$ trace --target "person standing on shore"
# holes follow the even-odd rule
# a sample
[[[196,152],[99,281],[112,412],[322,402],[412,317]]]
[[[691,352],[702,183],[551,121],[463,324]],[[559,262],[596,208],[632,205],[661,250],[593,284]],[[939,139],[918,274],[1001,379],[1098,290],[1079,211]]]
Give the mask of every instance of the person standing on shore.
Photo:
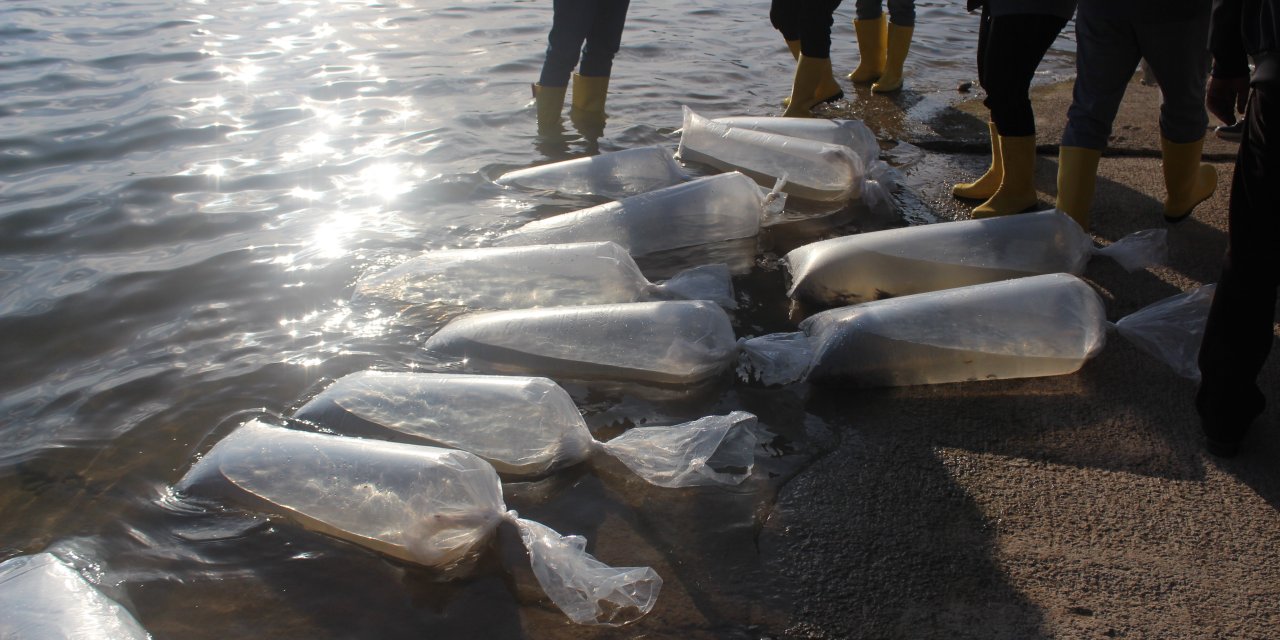
[[[856,0],[854,25],[860,56],[859,64],[847,77],[856,84],[872,83],[872,93],[886,93],[899,91],[903,84],[903,69],[913,36],[915,20],[915,0],[887,0],[889,15],[887,21],[883,8],[884,0]]]
[[[834,13],[842,0],[774,0],[771,6],[770,19],[789,41],[798,40],[799,50],[791,94],[785,103],[784,117],[814,117],[810,110],[821,102],[825,102],[832,89],[839,90],[839,85],[834,81],[830,56],[831,41],[830,36]]]
[[[984,104],[990,111],[991,166],[977,181],[954,185],[952,194],[960,198],[986,200],[973,209],[972,216],[978,218],[1019,213],[1037,205],[1038,199],[1034,183],[1034,168],[1036,157],[1035,120],[1029,93],[1035,71],[1076,8],[1076,0],[968,0],[968,10],[982,9],[976,57],[979,81],[987,95]]]
[[[802,34],[805,27],[802,17],[806,14],[801,8],[802,0],[772,0],[769,17],[772,26],[781,33],[794,60],[798,63],[802,54]],[[829,57],[830,45],[830,23],[827,27],[827,57],[826,72],[820,75],[813,103],[810,108],[824,103],[833,102],[844,97],[844,93],[830,69]],[[821,52],[821,45],[815,47],[811,46],[811,55],[815,52]],[[784,107],[790,105],[791,98],[786,98],[783,103]],[[815,20],[821,21],[820,13]]]
[[[539,131],[545,133],[558,128],[571,74],[573,82],[571,118],[603,125],[606,97],[613,59],[619,49],[630,0],[553,0],[553,23],[548,37],[549,43],[539,81],[532,85]],[[573,74],[574,66],[579,66],[579,73]]]
[[[1160,121],[1163,168],[1167,195],[1164,205],[1164,219],[1172,223],[1188,218],[1194,207],[1212,195],[1217,185],[1214,166],[1199,162],[1209,118],[1205,111],[1205,91],[1210,61],[1208,46],[1210,0],[1079,0],[1076,18],[1077,52],[1077,77],[1059,152],[1057,207],[1088,230],[1098,164],[1124,93],[1141,59],[1148,61],[1162,95]]]
[[[1229,115],[1243,94],[1248,96],[1243,130],[1234,170],[1228,213],[1228,246],[1207,321],[1199,355],[1201,381],[1195,401],[1209,452],[1226,458],[1235,455],[1250,424],[1265,409],[1266,399],[1256,380],[1271,351],[1280,273],[1280,186],[1275,179],[1280,173],[1280,150],[1271,151],[1269,124],[1280,122],[1280,0],[1214,0],[1210,45],[1214,58],[1213,76],[1208,86],[1209,106],[1218,116]],[[1256,67],[1250,79],[1247,55],[1253,58]]]

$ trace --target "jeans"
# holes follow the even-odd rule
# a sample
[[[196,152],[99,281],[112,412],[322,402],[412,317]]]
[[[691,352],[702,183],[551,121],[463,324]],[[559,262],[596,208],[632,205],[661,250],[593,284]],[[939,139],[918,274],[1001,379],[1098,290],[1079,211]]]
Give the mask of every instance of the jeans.
[[[605,78],[610,75],[613,59],[619,49],[630,0],[553,0],[553,24],[548,38],[549,44],[539,82],[544,87],[566,87],[575,66],[581,61],[579,75]]]
[[[855,0],[855,17],[859,20],[870,20],[879,18],[882,13],[882,4],[887,4],[891,23],[908,28],[915,25],[915,5],[914,0],[871,0]]]

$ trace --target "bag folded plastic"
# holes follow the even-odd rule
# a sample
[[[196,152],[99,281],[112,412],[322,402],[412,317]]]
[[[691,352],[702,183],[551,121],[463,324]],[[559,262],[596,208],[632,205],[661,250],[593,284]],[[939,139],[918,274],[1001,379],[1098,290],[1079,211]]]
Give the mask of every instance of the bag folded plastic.
[[[562,536],[541,524],[523,519],[505,507],[499,477],[489,463],[465,451],[310,433],[272,426],[255,420],[244,424],[213,447],[183,478],[176,489],[189,495],[227,487],[254,508],[261,507],[293,519],[303,526],[401,559],[443,569],[456,566],[477,553],[476,547],[491,536],[503,520],[515,524],[527,549],[535,576],[550,599],[576,623],[618,625],[638,619],[652,609],[663,581],[648,567],[613,568],[600,562],[585,551],[585,540],[579,536]]]
[[[1117,321],[1115,325],[1119,333],[1140,349],[1162,361],[1180,375],[1194,381],[1200,381],[1198,357],[1206,323],[1216,285],[1208,284],[1158,301]]]
[[[729,318],[723,309],[707,301],[664,301],[471,313],[455,318],[428,339],[424,346],[426,351],[444,360],[463,361],[471,372],[534,375],[582,380],[601,378],[615,381],[669,384],[693,384],[723,373],[736,357],[736,338]]]
[[[635,257],[666,250],[756,236],[759,232],[762,218],[779,213],[785,203],[782,194],[764,192],[750,179],[739,173],[727,173],[702,178],[608,203],[528,223],[498,238],[497,244],[506,246],[598,241],[612,241],[624,247]]]
[[[139,640],[151,637],[130,613],[120,604],[104,595],[77,571],[48,552],[11,558],[0,564],[0,623],[0,637],[9,640],[42,640],[56,638],[72,638],[88,640]]]
[[[800,326],[800,334],[779,334],[744,340],[741,373],[745,378],[755,377],[767,384],[781,384],[799,379],[839,382],[862,387],[881,387],[1056,375],[1074,372],[1103,347],[1106,333],[1105,310],[1101,299],[1091,286],[1071,274],[1050,274],[905,296],[828,310],[805,319]]]
[[[539,476],[580,462],[597,452],[614,456],[647,481],[665,487],[739,484],[749,476],[754,463],[755,415],[736,411],[727,416],[709,416],[686,424],[633,428],[606,443],[595,440],[568,393],[553,381],[543,377],[501,376],[365,371],[340,378],[300,408],[294,417],[340,432],[348,418],[411,437],[426,444],[464,450],[485,459],[500,473],[518,476]],[[736,471],[719,472],[707,464],[712,457],[733,462],[724,466]]]
[[[614,199],[631,196],[684,182],[689,177],[675,161],[671,152],[661,147],[651,146],[613,152],[547,164],[509,172],[494,180],[499,185],[550,191],[572,195],[593,195]]]
[[[723,125],[693,113],[688,107],[684,107],[684,120],[677,154],[681,160],[700,162],[724,171],[739,171],[767,187],[782,181],[781,190],[790,195],[815,201],[842,201],[861,197],[866,171],[861,158],[849,147],[767,132]]]
[[[808,244],[787,253],[783,261],[789,273],[788,295],[793,298],[830,306],[842,305],[1055,272],[1081,274],[1092,255],[1109,255],[1130,271],[1163,262],[1167,251],[1165,230],[1138,231],[1105,248],[1095,248],[1091,237],[1070,218],[1055,209],[1026,214],[914,226],[840,237]]]
[[[477,310],[525,308],[630,302],[657,299],[699,299],[712,301],[728,308],[737,308],[728,266],[721,264],[690,268],[657,285],[648,281],[626,249],[612,242],[580,243],[429,251],[385,272],[361,279],[356,285],[355,298],[390,301],[413,306],[435,305]]]

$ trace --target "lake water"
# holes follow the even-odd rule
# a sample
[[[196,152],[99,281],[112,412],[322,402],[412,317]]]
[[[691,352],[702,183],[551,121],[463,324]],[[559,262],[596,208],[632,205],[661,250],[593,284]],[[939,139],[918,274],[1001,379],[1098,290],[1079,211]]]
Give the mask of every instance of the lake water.
[[[601,561],[617,566],[653,565],[667,582],[655,612],[632,627],[614,631],[576,628],[542,598],[510,531],[500,532],[473,574],[455,581],[253,512],[189,504],[169,491],[199,453],[249,417],[286,415],[330,381],[353,371],[426,368],[419,346],[434,328],[349,303],[355,280],[430,249],[478,246],[522,223],[594,201],[501,190],[490,181],[506,170],[593,152],[676,142],[682,104],[707,116],[776,115],[789,86],[793,61],[767,19],[768,1],[633,2],[610,88],[605,136],[589,142],[572,130],[551,140],[536,137],[528,88],[541,66],[551,2],[406,0],[402,2],[194,0],[89,2],[9,0],[0,5],[0,514],[0,558],[51,549],[75,561],[159,638],[379,638],[756,636],[785,630],[792,607],[756,542],[773,498],[786,481],[839,438],[839,428],[805,413],[800,390],[763,390],[731,381],[680,401],[570,388],[600,439],[634,424],[674,421],[737,409],[753,411],[776,435],[753,480],[735,489],[668,490],[647,486],[610,461],[580,466],[539,483],[507,486],[509,506],[566,534],[584,534]],[[956,97],[955,86],[972,78],[977,19],[950,1],[920,3],[903,96],[858,97],[916,118]],[[900,216],[863,221],[854,207],[774,229],[755,247],[735,283],[744,306],[736,319],[741,336],[794,327],[770,255],[832,233],[905,223]],[[845,72],[856,63],[849,1],[838,11],[832,59]],[[1045,79],[1070,74],[1073,48],[1067,33],[1040,68]],[[891,136],[890,123],[868,119],[874,131]]]

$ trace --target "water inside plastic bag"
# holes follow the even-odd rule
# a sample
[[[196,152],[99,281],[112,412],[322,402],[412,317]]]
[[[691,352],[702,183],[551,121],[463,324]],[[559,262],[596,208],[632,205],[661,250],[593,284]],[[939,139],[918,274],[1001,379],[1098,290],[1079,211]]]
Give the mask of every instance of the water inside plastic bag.
[[[850,235],[808,244],[787,253],[783,261],[791,278],[787,294],[796,299],[834,306],[1049,273],[1081,273],[1093,254],[1112,252],[1126,248],[1119,243],[1107,249],[1095,249],[1092,238],[1067,216],[1053,209],[1027,214],[931,224]],[[1151,239],[1163,249],[1163,234]]]
[[[427,340],[424,348],[437,357],[464,362],[469,370],[484,373],[523,374],[582,380],[603,379],[671,384],[688,384],[702,381],[724,372],[736,355],[735,335],[728,315],[719,307],[707,301],[667,301],[471,313],[454,319]]]
[[[677,184],[689,178],[675,161],[672,152],[660,147],[640,147],[547,164],[509,172],[494,181],[500,185],[555,192],[573,195],[592,195],[612,199],[627,197]]]
[[[225,496],[248,506],[283,515],[306,527],[401,559],[443,569],[453,568],[474,558],[480,546],[504,520],[518,527],[536,576],[548,596],[577,623],[622,624],[640,618],[654,606],[662,581],[650,567],[611,568],[585,552],[585,540],[578,536],[564,536],[506,510],[499,478],[492,466],[473,454],[457,450],[312,433],[271,426],[256,420],[245,423],[219,442],[190,469],[176,488],[181,494]]]
[[[634,257],[666,250],[755,236],[759,233],[762,217],[771,211],[780,209],[781,202],[769,197],[750,179],[739,173],[727,173],[701,178],[685,183],[529,223],[501,237],[496,244],[505,246],[597,241],[611,241],[625,247]]]
[[[660,486],[677,487],[716,484],[737,485],[752,473],[755,442],[755,417],[742,411],[670,426],[636,427],[605,443],[594,439],[569,394],[549,379],[537,377],[366,371],[344,376],[301,407],[294,416],[341,433],[367,429],[411,437],[415,441],[469,451],[491,463],[501,473],[516,476],[540,475],[581,462],[597,451],[620,459],[624,464],[645,479]],[[707,464],[713,458],[739,470],[720,472]]]
[[[841,201],[860,197],[865,175],[865,167],[858,155],[849,147],[751,129],[726,126],[697,115],[686,107],[678,155],[682,161],[700,162],[724,171],[738,171],[750,177],[763,186],[772,187],[782,179],[781,190],[790,195],[810,200],[825,201]]]
[[[42,640],[60,638],[71,638],[83,640],[139,640],[151,637],[125,608],[99,591],[77,571],[50,553],[39,553],[34,555],[14,557],[0,564],[0,637],[9,640]]]
[[[657,285],[648,281],[627,251],[612,241],[430,251],[386,271],[363,278],[356,285],[355,298],[398,303],[414,307],[439,307],[476,310],[492,310],[613,303],[672,298],[707,299],[732,309],[735,305],[730,274],[727,265],[708,265],[687,270]]]

